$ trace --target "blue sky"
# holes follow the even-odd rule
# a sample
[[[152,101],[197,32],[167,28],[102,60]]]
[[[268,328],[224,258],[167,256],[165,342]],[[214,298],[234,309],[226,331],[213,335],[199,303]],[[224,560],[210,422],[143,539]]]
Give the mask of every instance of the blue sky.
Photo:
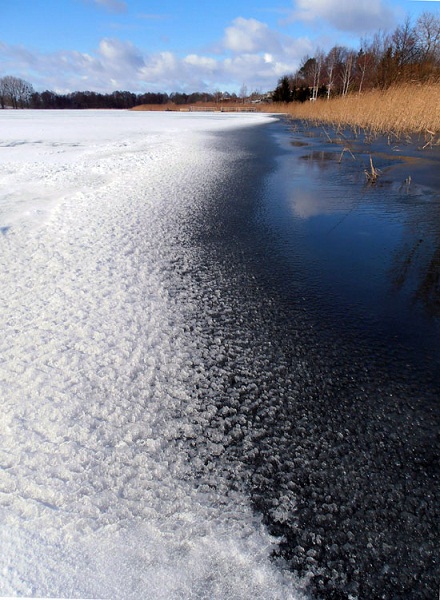
[[[279,76],[296,70],[305,56],[312,56],[317,48],[327,51],[335,44],[357,48],[361,38],[370,36],[380,29],[392,30],[408,16],[415,20],[423,11],[440,15],[440,0],[226,0],[215,2],[194,0],[0,0],[0,76],[13,75],[27,79],[39,92],[47,89],[62,93],[77,90],[109,92],[119,89],[142,93],[146,91],[239,91],[244,84],[248,91],[265,91],[275,88]]]

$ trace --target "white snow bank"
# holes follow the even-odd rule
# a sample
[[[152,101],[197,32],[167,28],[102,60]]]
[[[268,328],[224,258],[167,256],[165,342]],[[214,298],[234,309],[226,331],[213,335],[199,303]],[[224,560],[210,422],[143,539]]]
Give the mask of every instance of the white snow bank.
[[[185,334],[182,314],[170,299],[169,282],[180,285],[172,266],[177,253],[182,261],[190,258],[181,221],[203,200],[226,161],[209,142],[211,133],[268,122],[269,116],[134,113],[105,111],[67,112],[0,111],[0,255],[2,278],[0,289],[0,437],[0,595],[117,598],[300,598],[297,585],[289,575],[278,570],[268,561],[273,541],[252,513],[245,497],[220,482],[216,491],[193,483],[191,453],[182,442],[177,453],[175,441],[183,431],[187,439],[201,435],[191,417],[197,409],[194,403],[193,341]],[[196,377],[205,377],[202,365]]]

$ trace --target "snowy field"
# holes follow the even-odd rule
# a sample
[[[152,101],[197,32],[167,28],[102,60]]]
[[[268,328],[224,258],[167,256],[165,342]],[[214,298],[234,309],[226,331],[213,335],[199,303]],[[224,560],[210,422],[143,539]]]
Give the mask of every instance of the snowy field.
[[[240,491],[233,491],[215,470],[197,483],[197,439],[205,433],[215,407],[192,391],[202,384],[214,394],[216,385],[206,383],[205,363],[198,354],[196,306],[192,306],[190,290],[185,307],[174,300],[173,289],[183,295],[181,274],[195,249],[187,241],[187,228],[232,159],[213,142],[216,133],[263,125],[272,119],[266,115],[136,113],[101,111],[68,112],[0,111],[0,255],[1,259],[0,314],[2,333],[0,340],[0,468],[0,596],[176,599],[302,598],[298,582],[268,559],[274,543]],[[212,458],[222,453],[222,439],[213,431],[208,445]]]

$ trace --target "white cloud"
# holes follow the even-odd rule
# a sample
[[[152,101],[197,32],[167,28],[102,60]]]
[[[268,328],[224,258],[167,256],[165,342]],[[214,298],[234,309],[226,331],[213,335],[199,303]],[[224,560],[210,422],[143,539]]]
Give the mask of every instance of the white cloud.
[[[98,52],[102,59],[111,62],[117,69],[120,65],[124,69],[128,67],[133,68],[143,67],[144,63],[144,60],[140,51],[131,42],[123,42],[117,39],[110,38],[106,38],[100,41]]]
[[[184,58],[184,62],[189,65],[195,67],[205,70],[212,71],[216,69],[218,63],[215,59],[208,57],[201,56],[194,54],[190,54]]]
[[[275,46],[279,47],[276,33],[270,30],[267,25],[254,19],[246,19],[239,17],[234,20],[232,25],[226,29],[223,43],[225,48],[237,53],[259,51],[263,49],[269,49]]]
[[[88,52],[64,51],[45,53],[0,43],[2,51],[3,71],[27,79],[39,92],[48,89],[60,93],[85,90],[108,93],[118,89],[136,92],[155,91],[177,92],[212,91],[219,89],[237,93],[244,81],[249,90],[260,89],[264,91],[274,88],[280,76],[295,71],[304,55],[312,52],[313,46],[308,38],[294,39],[269,28],[266,24],[252,19],[238,18],[228,27],[215,55],[189,52],[182,56],[170,51],[166,51],[149,54],[133,44],[116,38],[102,38],[96,49]]]
[[[337,29],[343,31],[357,33],[367,33],[381,28],[384,29],[394,24],[395,18],[393,11],[384,5],[382,0],[295,0],[295,10],[291,18],[306,21],[324,20]]]
[[[275,87],[276,81],[282,74],[292,71],[290,63],[277,60],[268,61],[266,55],[252,54],[244,54],[232,58],[228,58],[223,61],[221,65],[224,76],[236,81],[242,80],[248,83],[248,87],[269,89]],[[269,80],[273,82],[271,86],[263,85]],[[248,74],[252,74],[251,78]]]
[[[168,83],[174,81],[177,83],[181,78],[181,73],[179,67],[179,62],[176,56],[170,52],[162,52],[151,56],[145,62],[145,66],[140,71],[138,75],[145,83],[151,87],[164,82]]]

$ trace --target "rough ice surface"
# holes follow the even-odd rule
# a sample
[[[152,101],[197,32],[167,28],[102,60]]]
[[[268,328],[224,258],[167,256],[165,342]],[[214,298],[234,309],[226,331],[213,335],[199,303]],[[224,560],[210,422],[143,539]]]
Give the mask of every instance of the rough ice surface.
[[[216,408],[193,391],[208,378],[187,319],[197,320],[196,307],[175,302],[173,288],[184,298],[180,275],[193,250],[186,242],[185,224],[228,165],[228,157],[210,142],[214,133],[268,123],[270,116],[166,114],[99,111],[69,112],[2,111],[0,115],[0,257],[1,267],[0,306],[0,437],[0,595],[105,598],[303,598],[300,584],[280,566],[273,565],[269,558],[275,543],[251,509],[245,493],[230,486],[197,451],[198,440],[205,432]],[[222,440],[214,430],[205,445],[213,462],[222,451]]]

